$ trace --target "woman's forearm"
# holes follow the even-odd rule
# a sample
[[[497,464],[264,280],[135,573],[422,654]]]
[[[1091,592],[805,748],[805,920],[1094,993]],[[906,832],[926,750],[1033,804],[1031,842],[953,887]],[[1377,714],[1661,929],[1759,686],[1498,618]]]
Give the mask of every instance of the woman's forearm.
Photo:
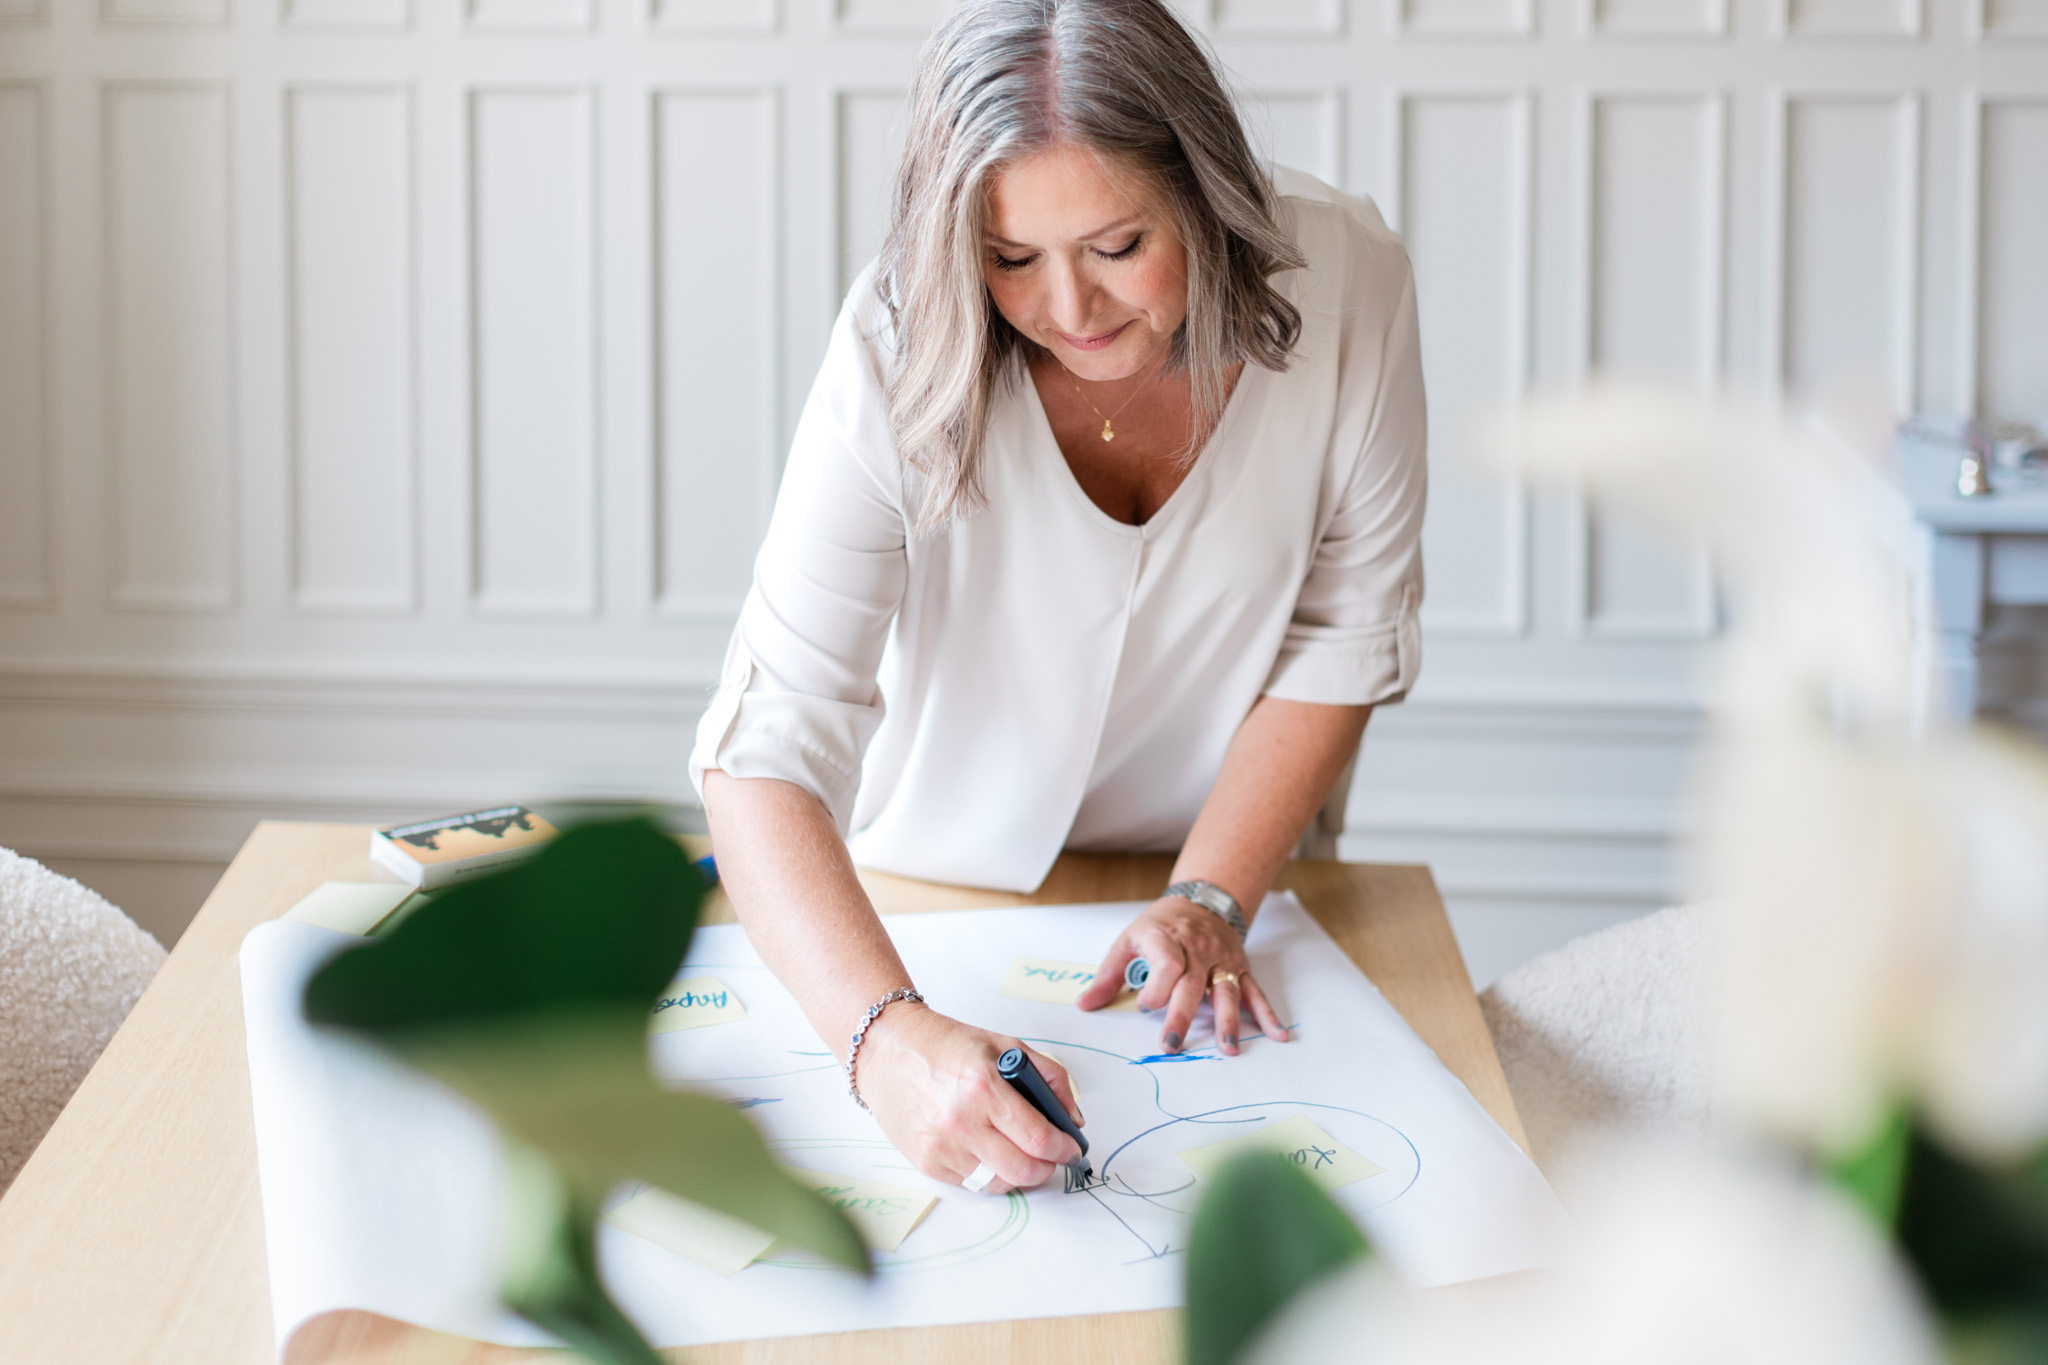
[[[705,806],[722,881],[757,952],[802,1006],[813,1027],[843,1061],[852,1027],[871,1004],[899,987],[913,984],[857,877],[849,853],[830,814],[812,794],[792,784],[772,779],[740,779],[712,770],[704,778]]]
[[[1174,879],[1205,879],[1224,887],[1251,915],[1356,752],[1372,709],[1368,706],[1333,706],[1260,697],[1240,725],[1227,752],[1221,772],[1175,864]]]
[[[711,770],[703,788],[720,875],[755,947],[842,1062],[856,1022],[875,1001],[912,982],[857,877],[844,841],[825,807],[810,792],[772,779],[739,779]],[[1071,1114],[1080,1110],[1063,1067],[1018,1038],[992,1034],[908,1002],[885,1010],[864,1040],[857,1065],[861,1096],[893,1143],[929,1176],[960,1182],[987,1166],[991,1189],[1034,1188],[1079,1154],[1076,1146],[996,1074],[996,1059],[1010,1048],[1024,1048]]]

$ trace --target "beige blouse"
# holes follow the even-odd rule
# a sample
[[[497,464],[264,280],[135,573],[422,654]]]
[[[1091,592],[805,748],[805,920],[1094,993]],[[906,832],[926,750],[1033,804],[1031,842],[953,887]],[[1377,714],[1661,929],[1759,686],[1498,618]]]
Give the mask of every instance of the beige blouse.
[[[1426,426],[1413,277],[1402,245],[1373,207],[1297,172],[1280,170],[1281,210],[1309,264],[1275,280],[1304,316],[1300,345],[1284,374],[1247,364],[1217,429],[1182,484],[1144,526],[1121,524],[1098,509],[1073,478],[1022,366],[994,409],[984,458],[986,508],[929,537],[910,537],[911,484],[892,439],[883,388],[892,337],[869,272],[853,287],[804,413],[717,692],[700,726],[690,772],[780,778],[810,790],[834,815],[860,865],[925,879],[1022,891],[1037,886],[1062,848],[1169,852],[1183,841],[1217,777],[1232,734],[1260,694],[1326,704],[1388,703],[1404,697],[1419,670]]]

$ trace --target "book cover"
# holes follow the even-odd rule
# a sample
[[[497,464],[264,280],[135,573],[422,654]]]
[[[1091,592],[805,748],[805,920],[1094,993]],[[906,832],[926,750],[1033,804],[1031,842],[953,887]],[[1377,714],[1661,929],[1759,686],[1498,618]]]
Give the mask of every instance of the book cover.
[[[548,821],[525,806],[507,806],[377,830],[371,837],[371,860],[422,889],[442,886],[461,878],[497,868],[534,853],[558,832]]]

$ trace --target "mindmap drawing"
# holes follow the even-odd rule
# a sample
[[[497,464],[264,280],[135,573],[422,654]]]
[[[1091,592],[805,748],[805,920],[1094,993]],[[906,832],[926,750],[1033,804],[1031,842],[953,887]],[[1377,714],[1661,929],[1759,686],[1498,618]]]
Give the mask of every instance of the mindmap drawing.
[[[614,1298],[659,1347],[881,1329],[1169,1309],[1185,1302],[1185,1241],[1206,1180],[1234,1150],[1265,1145],[1289,1152],[1362,1227],[1387,1270],[1420,1287],[1508,1274],[1552,1261],[1565,1221],[1533,1163],[1295,900],[1269,895],[1245,947],[1281,1017],[1304,1021],[1291,1043],[1251,1037],[1238,1057],[1220,1056],[1200,1015],[1181,1054],[1160,1051],[1161,1016],[1132,1010],[1080,1013],[1067,1001],[1005,997],[1004,986],[1017,962],[1096,963],[1139,907],[1132,904],[1049,906],[890,916],[884,922],[910,977],[938,1011],[1023,1040],[1067,1070],[1083,1113],[1097,1180],[1081,1191],[978,1196],[916,1173],[848,1094],[841,1066],[736,924],[702,926],[667,998],[714,996],[649,1016],[648,1060],[665,1082],[714,1094],[741,1111],[791,1167],[886,1202],[908,1194],[927,1213],[887,1242],[871,1278],[830,1271],[772,1246],[728,1275],[671,1249],[689,1238],[601,1226],[596,1253]],[[504,1154],[493,1128],[458,1099],[366,1049],[313,1028],[303,1016],[304,985],[345,936],[311,923],[260,925],[239,954],[275,1322],[280,1352],[299,1325],[342,1308],[519,1346],[543,1344],[539,1332],[505,1313],[496,1296]]]
[[[1177,1153],[1306,1114],[1338,1141],[1366,1155],[1383,1170],[1356,1186],[1346,1203],[1358,1212],[1390,1204],[1412,1189],[1422,1170],[1421,1153],[1404,1132],[1364,1109],[1288,1096],[1218,1105],[1205,1100],[1204,1070],[1233,1064],[1213,1050],[1196,1049],[1177,1054],[1126,1052],[1047,1032],[1020,1037],[1062,1063],[1085,1100],[1095,1177],[1083,1190],[1066,1195],[1055,1181],[1032,1194],[980,1199],[950,1191],[942,1209],[896,1251],[877,1256],[877,1272],[889,1276],[953,1266],[996,1254],[1027,1235],[1035,1204],[1052,1200],[1086,1200],[1104,1235],[1124,1245],[1115,1263],[1131,1265],[1181,1254],[1202,1184]],[[763,1049],[744,1045],[746,1023],[706,1030],[690,1066],[668,1072],[672,1079],[718,1095],[749,1112],[789,1164],[831,1169],[888,1183],[914,1178],[913,1168],[888,1142],[876,1138],[787,1131],[769,1115],[769,1106],[813,1115],[838,1113],[831,1101],[843,1097],[843,1076],[836,1058],[822,1047]],[[690,973],[716,973],[745,998],[772,990],[765,967],[742,962],[691,963]],[[758,1264],[785,1270],[824,1270],[823,1264],[799,1255],[771,1255]],[[1063,1007],[1037,1006],[1050,1024]],[[716,1059],[737,1063],[726,1067],[703,1065]],[[1247,1050],[1264,1041],[1252,1034]]]

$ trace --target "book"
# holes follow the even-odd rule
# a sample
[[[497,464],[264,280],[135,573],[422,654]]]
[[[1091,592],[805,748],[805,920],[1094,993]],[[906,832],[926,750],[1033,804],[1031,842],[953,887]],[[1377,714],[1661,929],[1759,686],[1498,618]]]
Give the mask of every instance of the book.
[[[373,832],[370,843],[371,860],[415,887],[430,889],[509,865],[538,851],[557,831],[548,821],[528,808],[514,805],[391,827]]]

